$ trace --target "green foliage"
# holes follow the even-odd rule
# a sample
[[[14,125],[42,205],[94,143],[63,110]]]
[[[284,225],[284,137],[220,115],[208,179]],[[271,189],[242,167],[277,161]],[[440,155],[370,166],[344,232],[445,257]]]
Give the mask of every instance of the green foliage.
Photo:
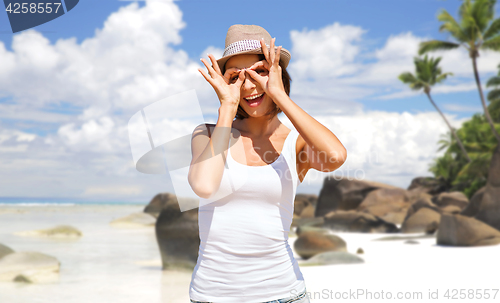
[[[431,86],[441,82],[447,78],[447,76],[452,75],[452,73],[445,73],[443,74],[441,69],[439,66],[439,62],[441,61],[441,57],[435,58],[430,58],[429,59],[427,55],[423,58],[414,57],[414,63],[416,71],[416,76],[411,73],[407,72],[400,74],[399,79],[404,83],[409,85],[412,90],[418,90],[423,89],[425,93],[429,93]]]
[[[419,54],[421,55],[429,51],[446,50],[456,48],[461,45],[468,49],[471,56],[477,57],[479,49],[483,49],[500,50],[500,18],[494,19],[494,7],[497,0],[463,0],[459,10],[459,19],[458,21],[445,10],[442,10],[437,17],[442,23],[440,27],[440,31],[449,33],[455,39],[457,43],[435,40],[428,41],[420,43]]]
[[[440,150],[446,149],[444,155],[435,159],[428,170],[433,173],[436,178],[440,178],[445,186],[450,190],[462,191],[470,198],[476,191],[486,184],[491,158],[497,142],[484,116],[480,114],[475,114],[472,119],[464,123],[457,133],[472,161],[469,163],[463,155],[454,137],[449,132],[438,142]],[[496,129],[500,131],[500,123],[495,125]],[[495,112],[490,108],[490,112]]]
[[[500,65],[498,66],[499,70],[498,75],[491,78],[487,81],[486,87],[489,87],[494,88],[488,93],[487,97],[490,103],[489,107],[491,110],[490,109],[490,114],[492,118],[495,123],[500,123]]]

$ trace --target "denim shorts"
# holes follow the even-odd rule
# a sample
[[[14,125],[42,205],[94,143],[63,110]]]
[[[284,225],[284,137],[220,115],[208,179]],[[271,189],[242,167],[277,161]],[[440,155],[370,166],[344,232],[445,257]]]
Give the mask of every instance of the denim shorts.
[[[305,290],[297,295],[275,300],[264,302],[261,303],[310,303],[310,301],[306,293],[306,290]],[[215,303],[213,302],[196,301],[194,300],[190,299],[190,303]]]

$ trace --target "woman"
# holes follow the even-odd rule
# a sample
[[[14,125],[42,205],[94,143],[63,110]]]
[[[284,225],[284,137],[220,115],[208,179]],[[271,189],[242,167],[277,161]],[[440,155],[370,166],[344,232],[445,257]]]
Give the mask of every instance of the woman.
[[[288,243],[288,235],[293,216],[293,205],[297,185],[304,179],[309,168],[327,172],[333,171],[342,165],[346,158],[346,150],[334,134],[299,107],[289,98],[290,78],[286,70],[291,54],[280,46],[276,48],[275,43],[266,30],[257,25],[233,25],[228,30],[224,55],[219,61],[209,54],[212,66],[206,60],[200,59],[209,71],[198,70],[213,87],[220,101],[219,116],[216,125],[201,125],[194,130],[192,141],[192,160],[189,172],[189,183],[196,194],[200,196],[199,219],[200,244],[198,261],[193,273],[190,288],[191,302],[309,302],[302,273]],[[284,112],[297,130],[289,130],[277,117],[278,112]]]

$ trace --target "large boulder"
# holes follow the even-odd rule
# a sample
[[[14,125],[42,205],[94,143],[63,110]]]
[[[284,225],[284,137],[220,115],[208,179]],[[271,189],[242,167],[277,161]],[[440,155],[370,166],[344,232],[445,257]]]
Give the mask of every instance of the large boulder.
[[[303,259],[307,259],[313,256],[323,252],[330,251],[346,251],[346,242],[341,238],[333,234],[327,229],[307,229],[299,233],[299,237],[294,243],[294,249]]]
[[[477,219],[499,230],[500,230],[500,144],[497,144],[490,162],[490,167],[488,173],[488,178],[486,186],[475,194],[471,199],[472,206],[463,210],[464,214],[473,216]]]
[[[82,232],[74,227],[67,225],[60,225],[55,227],[46,229],[15,232],[14,235],[25,236],[48,237],[52,238],[67,239],[77,239],[82,236]]]
[[[315,210],[317,202],[318,196],[313,194],[296,194],[296,196],[294,200],[294,216],[300,218],[309,218],[314,217]]]
[[[401,233],[415,233],[428,232],[432,226],[438,225],[440,220],[441,214],[433,209],[426,207],[422,207],[407,218],[403,223],[401,227]]]
[[[372,191],[368,194],[356,210],[363,212],[368,213],[381,218],[386,221],[396,224],[402,224],[409,208],[412,203],[412,197],[407,190],[400,188],[381,188]]]
[[[368,213],[358,212],[354,210],[344,211],[341,210],[337,211],[333,211],[324,216],[324,227],[336,231],[360,232],[369,233],[394,233],[399,231],[396,225],[386,221],[378,217]]]
[[[162,262],[163,269],[184,269],[193,270],[197,262],[199,247],[200,243],[198,221],[198,208],[192,209],[181,213],[177,200],[171,199],[165,204],[156,221],[155,229],[157,241],[159,246]]]
[[[306,226],[316,226],[320,227],[323,226],[324,222],[324,218],[322,217],[311,217],[301,218],[297,216],[293,218],[291,226],[293,227]]]
[[[432,195],[436,195],[442,192],[446,191],[446,186],[438,179],[431,177],[415,177],[411,182],[411,183],[407,189],[407,190],[412,191],[426,193]]]
[[[157,218],[162,210],[168,205],[173,202],[178,203],[178,199],[176,195],[169,193],[160,193],[156,195],[144,209],[143,211]],[[182,203],[186,204],[193,205],[193,207],[186,207],[185,209],[189,209],[199,206],[199,199],[182,197]]]
[[[439,207],[443,208],[450,205],[460,207],[458,208],[463,209],[469,204],[469,200],[466,195],[461,192],[457,191],[453,191],[455,192],[443,192],[438,195],[433,197],[432,199],[433,203]]]
[[[343,264],[355,264],[364,263],[363,259],[356,255],[348,252],[342,251],[330,251],[328,252],[324,252],[316,255],[307,260],[300,262],[300,266],[315,266],[322,265]]]
[[[476,191],[472,197],[471,198],[467,206],[462,210],[460,214],[465,216],[474,217],[478,212],[481,206],[481,204],[484,192],[487,186],[483,186],[483,187]]]
[[[492,227],[485,223],[470,217],[457,214],[456,215],[448,214],[442,214],[437,234],[437,244],[455,246],[473,246],[494,245],[500,243],[500,231]]]
[[[150,227],[154,226],[156,222],[156,218],[152,215],[148,213],[140,212],[136,213],[133,213],[124,217],[112,220],[109,224],[116,227]]]
[[[355,180],[357,179],[350,180],[346,178],[339,179],[329,176],[324,179],[323,185],[319,195],[317,205],[316,204],[315,216],[318,217],[323,216],[332,211],[341,210],[349,210],[356,209],[366,197],[368,193],[376,189],[383,188],[396,188],[393,186],[376,182],[364,180]]]
[[[59,277],[60,262],[55,258],[51,256],[37,252],[26,251],[28,252],[15,252],[7,255],[0,259],[0,281],[22,282],[35,283],[48,283],[57,281]]]
[[[0,258],[2,258],[4,256],[14,252],[14,250],[7,246],[0,243]]]
[[[422,196],[412,203],[408,209],[404,220],[406,221],[407,219],[415,213],[422,208],[428,208],[435,211],[440,213],[441,211],[431,200],[432,196],[428,195],[426,196]]]

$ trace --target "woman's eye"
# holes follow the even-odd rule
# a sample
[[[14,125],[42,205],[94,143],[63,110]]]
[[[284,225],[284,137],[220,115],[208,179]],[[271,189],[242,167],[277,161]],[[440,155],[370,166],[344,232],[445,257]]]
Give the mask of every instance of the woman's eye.
[[[230,82],[235,82],[238,78],[240,76],[234,76],[230,78]]]
[[[259,74],[265,73],[267,71],[263,69],[256,69],[255,71]]]

